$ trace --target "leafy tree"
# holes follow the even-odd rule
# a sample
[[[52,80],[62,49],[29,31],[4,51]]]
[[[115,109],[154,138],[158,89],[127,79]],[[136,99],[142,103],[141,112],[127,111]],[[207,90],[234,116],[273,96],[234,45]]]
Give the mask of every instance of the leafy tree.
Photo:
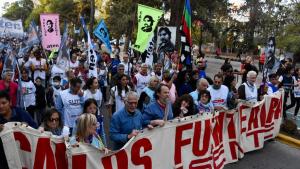
[[[287,19],[288,24],[285,25],[283,30],[281,34],[278,36],[277,37],[277,45],[278,47],[286,50],[286,51],[293,52],[299,59],[300,51],[300,47],[299,49],[300,43],[300,12],[299,14],[300,8],[300,2],[294,4],[291,10],[289,10],[289,19]]]
[[[3,16],[4,17],[14,20],[21,19],[24,24],[25,20],[30,14],[34,7],[34,5],[32,1],[30,0],[20,0],[22,1],[17,1],[13,3],[6,9],[5,8],[5,12]]]

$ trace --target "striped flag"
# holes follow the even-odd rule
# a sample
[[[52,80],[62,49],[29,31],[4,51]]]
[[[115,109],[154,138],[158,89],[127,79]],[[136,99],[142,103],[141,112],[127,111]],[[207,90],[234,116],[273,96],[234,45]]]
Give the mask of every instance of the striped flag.
[[[191,34],[191,13],[190,0],[185,0],[185,5],[181,22],[180,33],[181,31],[181,40],[180,59],[180,63],[183,65],[187,66],[191,66],[192,65],[191,50],[192,43]]]

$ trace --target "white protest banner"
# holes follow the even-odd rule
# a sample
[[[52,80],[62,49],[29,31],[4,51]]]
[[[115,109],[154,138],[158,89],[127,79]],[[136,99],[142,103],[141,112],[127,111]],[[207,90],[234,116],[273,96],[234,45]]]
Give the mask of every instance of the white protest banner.
[[[68,166],[66,156],[66,147],[63,138],[59,137],[52,136],[49,132],[42,133],[30,127],[26,127],[24,124],[11,122],[12,123],[6,123],[4,129],[0,134],[2,140],[5,153],[9,168],[14,169],[20,168],[27,169],[40,169],[44,168],[51,169],[66,169]]]
[[[23,37],[24,35],[23,27],[21,19],[17,20],[11,20],[1,17],[0,18],[0,37]]]
[[[183,169],[187,168],[194,169],[199,168],[222,169],[225,164],[235,162],[244,156],[244,153],[262,148],[266,140],[276,137],[281,123],[283,102],[283,90],[270,96],[265,96],[264,100],[252,106],[248,105],[239,105],[238,112],[234,110],[226,112],[206,113],[173,120],[166,123],[164,127],[149,130],[145,129],[143,132],[132,139],[120,150],[106,156],[100,151],[90,145],[80,143],[79,147],[69,147],[66,152],[68,160],[66,161],[63,146],[58,138],[44,134],[30,128],[18,125],[14,127],[13,123],[7,123],[0,135],[4,145],[8,163],[11,168],[38,168],[60,168],[67,165],[69,169],[91,169],[95,168],[110,169],[149,169],[153,168],[158,169],[170,169],[168,168]]]
[[[52,49],[58,49],[60,46],[61,40],[59,22],[59,14],[40,14],[40,19],[42,34],[42,44],[43,48],[47,50],[52,51]]]
[[[88,70],[88,75],[89,79],[91,77],[98,77],[97,74],[97,56],[92,43],[91,40],[90,35],[91,34],[87,33],[88,39],[88,66],[89,72]]]

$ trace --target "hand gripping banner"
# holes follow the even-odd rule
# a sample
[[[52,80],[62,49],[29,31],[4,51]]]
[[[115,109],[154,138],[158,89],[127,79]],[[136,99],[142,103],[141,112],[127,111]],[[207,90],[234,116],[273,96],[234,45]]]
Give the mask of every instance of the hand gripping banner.
[[[196,168],[221,169],[229,163],[236,162],[244,156],[246,152],[252,151],[263,148],[265,141],[276,137],[279,132],[282,117],[283,97],[283,92],[280,91],[270,96],[265,96],[264,100],[254,105],[245,104],[241,103],[236,110],[232,110],[224,112],[206,113],[173,120],[166,123],[164,127],[160,127],[150,130],[146,129],[128,142],[121,150],[114,152],[105,156],[102,152],[90,145],[85,144],[81,144],[77,147],[70,147],[66,148],[62,138],[55,137],[48,133],[42,133],[19,123],[9,123],[5,124],[4,130],[0,133],[8,163],[10,168],[18,168],[77,169],[149,169],[153,168],[158,169],[169,169],[173,168],[178,169]]]

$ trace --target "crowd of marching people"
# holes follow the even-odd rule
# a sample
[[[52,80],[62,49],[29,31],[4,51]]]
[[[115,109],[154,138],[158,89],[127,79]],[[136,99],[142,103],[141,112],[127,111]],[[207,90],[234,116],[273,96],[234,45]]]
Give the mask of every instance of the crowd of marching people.
[[[225,60],[220,70],[216,69],[215,76],[207,77],[205,70],[207,66],[207,62],[203,54],[194,57],[193,67],[179,70],[177,63],[172,63],[166,69],[164,63],[158,62],[151,65],[140,63],[139,59],[131,57],[127,52],[120,52],[119,48],[115,46],[114,56],[101,51],[97,51],[99,55],[97,65],[98,77],[88,77],[88,70],[86,58],[87,54],[85,48],[79,45],[73,45],[70,50],[69,68],[62,68],[56,65],[57,53],[49,60],[41,48],[33,46],[22,58],[18,58],[17,63],[20,71],[6,69],[2,74],[2,80],[0,80],[0,123],[2,129],[4,123],[12,121],[24,122],[42,132],[50,132],[54,135],[63,136],[70,145],[75,146],[81,142],[91,144],[106,153],[112,150],[117,150],[123,147],[128,140],[136,136],[145,128],[152,129],[159,126],[163,126],[169,120],[197,114],[210,113],[217,111],[224,111],[236,108],[240,100],[255,103],[263,99],[264,95],[272,94],[282,87],[284,91],[284,108],[283,115],[286,120],[286,111],[296,105],[294,115],[296,119],[300,105],[300,95],[298,87],[300,83],[300,69],[295,67],[291,59],[283,60],[277,73],[268,74],[267,82],[259,86],[256,79],[260,70],[253,64],[253,58],[249,56],[242,60],[240,70],[235,70],[229,60]],[[7,51],[4,47],[1,52],[0,70],[5,68]],[[237,86],[237,79],[240,75],[242,80],[241,86]],[[18,97],[23,97],[22,105],[18,104]],[[108,146],[110,141],[114,142],[113,147]],[[290,105],[286,105],[289,97],[291,101]],[[108,116],[110,120],[106,122],[104,116]],[[265,60],[259,59],[260,65]],[[104,130],[109,127],[109,132]]]

